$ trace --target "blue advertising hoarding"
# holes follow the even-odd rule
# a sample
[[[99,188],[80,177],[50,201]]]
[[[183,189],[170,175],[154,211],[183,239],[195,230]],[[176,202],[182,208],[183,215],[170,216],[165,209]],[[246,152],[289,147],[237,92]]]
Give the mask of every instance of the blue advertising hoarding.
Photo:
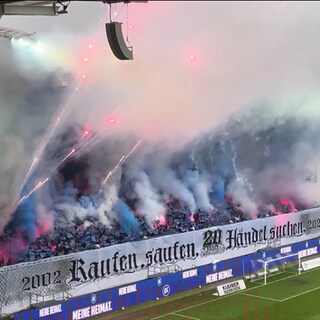
[[[116,311],[125,308],[176,294],[202,286],[213,284],[226,279],[248,275],[263,269],[263,261],[297,253],[302,251],[307,256],[319,253],[320,248],[318,238],[278,248],[270,249],[266,251],[259,251],[255,253],[227,260],[214,262],[210,264],[187,270],[148,279],[135,283],[124,286],[101,291],[74,298],[68,301],[64,301],[51,306],[38,309],[32,309],[18,313],[14,317],[15,320],[50,320],[67,319],[74,320],[87,319],[91,317]],[[274,265],[283,263],[283,259],[272,263]],[[288,261],[293,258],[287,257]]]

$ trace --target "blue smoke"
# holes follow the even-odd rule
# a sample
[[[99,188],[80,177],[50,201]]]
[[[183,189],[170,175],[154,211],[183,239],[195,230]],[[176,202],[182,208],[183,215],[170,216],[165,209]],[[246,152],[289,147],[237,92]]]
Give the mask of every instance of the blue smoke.
[[[103,200],[103,198],[97,194],[92,194],[90,197],[91,201],[93,204],[94,208],[96,208],[96,209],[102,204]]]
[[[81,198],[79,200],[81,206],[86,209],[89,209],[93,207],[93,204],[90,198],[90,197],[85,196],[81,196]]]
[[[221,205],[225,203],[225,179],[221,178],[215,180],[213,187],[213,191],[211,195],[213,202],[217,205]]]
[[[62,191],[61,189],[60,200],[63,201],[64,201],[70,204],[76,204],[77,202],[76,197],[77,191],[74,187],[72,182],[70,181],[66,181],[63,186]]]
[[[16,232],[20,232],[25,242],[29,243],[35,240],[36,236],[36,224],[37,220],[36,215],[36,211],[35,196],[33,193],[32,195],[22,202],[22,203],[17,209],[14,215],[13,223],[15,227]],[[23,195],[28,194],[32,188],[30,188],[31,184],[30,182],[23,188],[22,193]]]
[[[119,223],[123,230],[129,235],[133,235],[137,233],[139,229],[139,223],[134,214],[127,205],[126,203],[119,199],[116,204],[114,208],[116,212],[118,212],[120,219],[119,218]]]

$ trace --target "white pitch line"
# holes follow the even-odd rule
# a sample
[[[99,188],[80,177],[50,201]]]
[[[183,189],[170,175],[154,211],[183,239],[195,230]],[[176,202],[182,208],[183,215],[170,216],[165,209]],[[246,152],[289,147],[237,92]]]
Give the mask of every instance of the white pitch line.
[[[175,312],[181,312],[187,310],[213,302],[219,300],[234,296],[239,294],[239,292],[236,292],[231,294],[220,297],[219,297],[216,299],[205,301],[201,303],[197,304],[184,308],[174,311]],[[261,284],[261,285],[250,288],[245,290],[244,292],[247,292],[255,289],[259,287],[264,287],[274,283],[292,278],[300,275],[298,272],[296,275],[292,275],[284,278],[268,282],[266,285]],[[155,320],[163,318],[173,313],[171,312],[172,313],[163,314],[163,315],[152,318],[149,320]],[[315,271],[319,271],[320,268],[314,268],[316,269],[311,269],[300,274],[303,274]],[[280,302],[284,300],[280,300],[279,302]]]
[[[250,294],[243,292],[238,292],[238,294],[251,297],[259,298],[273,301],[277,302],[281,302],[282,300],[277,299],[269,297],[262,296]]]
[[[197,320],[201,320],[198,318],[196,318],[184,315],[177,313],[171,313],[169,314],[181,317],[188,319]]]
[[[298,297],[311,292],[315,291],[320,289],[320,287],[316,287],[318,288],[311,289],[295,295],[285,298],[279,301],[283,302],[297,297]]]

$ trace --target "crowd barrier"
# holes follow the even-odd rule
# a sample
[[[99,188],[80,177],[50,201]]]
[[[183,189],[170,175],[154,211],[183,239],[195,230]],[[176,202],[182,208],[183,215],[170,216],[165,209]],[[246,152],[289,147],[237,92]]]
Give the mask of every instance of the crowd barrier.
[[[32,262],[26,262],[0,268],[0,305],[3,313],[12,314],[31,307],[35,303],[30,301],[30,296],[42,297],[43,301],[58,300],[64,300],[65,296],[78,297],[96,292],[126,285],[148,279],[155,268],[169,268],[174,267],[178,270],[186,270],[212,264],[212,260],[224,261],[252,254],[260,250],[264,251],[271,247],[282,247],[313,239],[320,234],[320,207],[309,210],[220,226],[178,234],[169,235],[138,241],[133,241],[83,252],[79,252]],[[237,259],[235,263],[246,264],[245,260]],[[59,293],[65,295],[58,297]]]
[[[310,240],[292,244],[288,246],[275,248],[264,251],[259,251],[246,255],[222,261],[215,261],[206,265],[141,281],[124,286],[108,289],[78,297],[51,306],[38,309],[32,309],[15,314],[14,319],[17,320],[77,320],[90,318],[90,317],[117,311],[121,312],[122,309],[173,295],[206,285],[214,285],[220,281],[225,280],[229,278],[240,277],[256,272],[262,266],[257,266],[257,262],[272,258],[272,259],[288,254],[292,259],[292,254],[300,252],[302,257],[311,256],[320,253],[320,242],[318,237]]]

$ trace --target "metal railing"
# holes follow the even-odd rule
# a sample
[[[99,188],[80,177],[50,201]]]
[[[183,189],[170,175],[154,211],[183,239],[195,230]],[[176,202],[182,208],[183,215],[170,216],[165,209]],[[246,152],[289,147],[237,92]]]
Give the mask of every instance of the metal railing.
[[[176,264],[168,266],[153,266],[148,268],[148,278],[153,277],[158,275],[163,274],[175,273],[182,270],[182,268]]]

